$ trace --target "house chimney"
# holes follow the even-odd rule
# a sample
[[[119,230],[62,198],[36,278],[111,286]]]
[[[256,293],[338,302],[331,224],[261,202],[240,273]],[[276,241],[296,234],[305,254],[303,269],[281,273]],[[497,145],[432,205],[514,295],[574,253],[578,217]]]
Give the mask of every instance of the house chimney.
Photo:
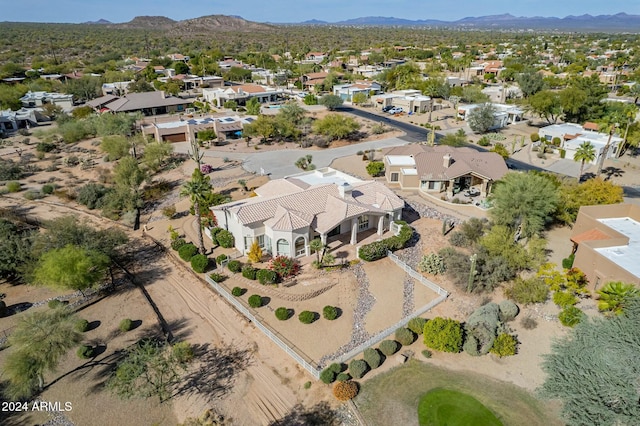
[[[163,91],[160,91],[161,98],[163,99],[167,98],[166,97],[165,91],[161,90]]]
[[[352,196],[352,187],[349,183],[345,182],[341,185],[338,185],[339,193],[341,198],[345,199],[346,198],[351,198]]]
[[[452,159],[451,155],[448,153],[443,156],[443,166],[446,168],[450,167],[453,162]]]

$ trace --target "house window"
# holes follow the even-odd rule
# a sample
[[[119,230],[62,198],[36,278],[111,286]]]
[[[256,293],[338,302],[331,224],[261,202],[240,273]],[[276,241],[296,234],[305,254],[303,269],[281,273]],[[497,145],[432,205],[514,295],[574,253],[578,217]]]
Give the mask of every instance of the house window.
[[[369,228],[369,216],[365,215],[358,217],[358,227],[359,231],[365,230]]]
[[[436,182],[434,181],[429,181],[428,184],[428,188],[429,190],[433,190],[436,189]]]
[[[271,238],[267,235],[265,235],[264,237],[264,241],[265,245],[264,248],[270,255],[272,252],[272,243]]]
[[[259,247],[264,249],[265,247],[265,235],[258,235],[256,238]]]
[[[390,180],[392,182],[397,182],[399,179],[399,173],[395,172],[393,173],[391,173]]]
[[[298,237],[295,242],[295,256],[297,257],[306,255],[306,250],[305,241],[303,237]]]
[[[289,243],[288,241],[283,239],[279,239],[277,242],[276,247],[276,254],[278,255],[282,255],[289,256],[290,254]]]

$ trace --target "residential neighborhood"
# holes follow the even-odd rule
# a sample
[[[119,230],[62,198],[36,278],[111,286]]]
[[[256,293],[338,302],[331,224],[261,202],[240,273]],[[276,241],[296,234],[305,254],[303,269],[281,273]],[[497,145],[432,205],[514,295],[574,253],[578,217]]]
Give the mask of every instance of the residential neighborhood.
[[[77,23],[0,22],[6,47],[0,52],[0,391],[3,403],[0,424],[15,425],[443,425],[633,425],[640,416],[637,393],[637,328],[640,322],[640,37],[630,29],[640,14],[597,15],[588,3],[550,21],[529,8],[520,19],[510,14],[437,20],[416,3],[412,18],[382,18],[383,5],[357,4],[374,15],[338,22],[348,4],[335,7],[332,18],[285,22],[293,8],[278,1],[254,7],[265,17],[249,20],[250,5],[230,5],[236,13],[191,17],[160,1],[156,11],[130,16],[128,22],[80,21],[81,12],[58,6]]]

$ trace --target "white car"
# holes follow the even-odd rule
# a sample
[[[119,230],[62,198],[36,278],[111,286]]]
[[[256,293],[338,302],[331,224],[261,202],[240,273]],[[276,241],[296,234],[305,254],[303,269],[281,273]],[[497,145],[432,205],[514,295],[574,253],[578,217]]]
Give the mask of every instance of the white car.
[[[404,112],[402,107],[394,107],[389,110],[388,113],[392,115]]]

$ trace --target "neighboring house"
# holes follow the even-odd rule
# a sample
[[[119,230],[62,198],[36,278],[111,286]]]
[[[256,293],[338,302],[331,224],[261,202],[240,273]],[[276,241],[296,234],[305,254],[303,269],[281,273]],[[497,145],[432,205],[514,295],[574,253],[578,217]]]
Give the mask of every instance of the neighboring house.
[[[595,147],[596,155],[592,164],[596,164],[600,155],[606,155],[605,158],[614,158],[623,140],[624,139],[612,134],[610,144],[607,154],[604,153],[604,149],[608,142],[610,135],[605,133],[598,133],[598,124],[587,122],[582,126],[577,124],[571,123],[556,124],[544,127],[539,130],[540,138],[550,143],[555,137],[559,138],[561,142],[560,147],[566,151],[565,158],[569,159],[573,159],[576,152],[581,145],[586,142],[590,142]]]
[[[123,112],[140,112],[146,116],[159,115],[163,114],[184,112],[188,106],[194,102],[195,98],[182,98],[166,95],[165,91],[151,91],[153,92],[134,93],[130,93],[122,97],[112,96],[104,96],[90,101],[85,104],[101,112],[112,112],[116,113]]]
[[[432,99],[428,96],[422,95],[420,90],[410,89],[405,90],[400,90],[385,94],[380,94],[373,97],[374,106],[383,108],[388,106],[403,107],[404,112],[419,113],[428,112],[432,104]]]
[[[502,157],[496,153],[490,152],[480,152],[470,148],[455,148],[447,146],[437,146],[433,147],[415,144],[392,148],[386,151],[384,156],[385,174],[386,179],[389,184],[397,184],[403,189],[418,190],[426,194],[436,194],[445,192],[449,199],[460,191],[472,188],[477,189],[481,196],[485,196],[490,192],[492,184],[503,177],[509,171]]]
[[[574,251],[575,257],[573,265],[585,273],[591,285],[591,290],[597,290],[610,281],[619,281],[640,285],[640,206],[632,204],[615,204],[612,205],[584,206],[580,208],[575,225],[572,230],[571,239],[574,245]]]
[[[255,190],[257,196],[212,207],[220,226],[230,231],[234,237],[236,250],[246,254],[255,240],[268,253],[294,257],[309,256],[309,242],[317,237],[324,243],[341,235],[349,235],[351,245],[357,244],[359,233],[375,228],[379,236],[389,229],[391,222],[400,219],[404,202],[382,183],[374,181],[364,181],[330,168],[324,168],[271,181]]]
[[[39,122],[50,121],[48,117],[44,115],[37,109],[27,109],[23,108],[17,111],[5,110],[0,110],[0,133],[5,134],[11,133],[21,128],[29,128],[38,125]]]
[[[508,99],[517,98],[521,98],[523,94],[520,88],[516,86],[505,86],[501,84],[495,85],[488,85],[480,91],[490,97],[490,102],[495,103],[503,103]]]
[[[245,105],[248,100],[253,97],[257,98],[260,103],[264,103],[275,102],[281,99],[283,95],[283,90],[255,84],[243,84],[238,85],[222,87],[211,89],[207,88],[203,89],[202,94],[203,98],[208,102],[217,104],[219,106],[223,106],[225,102],[233,100],[239,105]]]
[[[214,130],[219,140],[232,139],[236,139],[241,138],[244,125],[251,123],[254,119],[250,117],[229,116],[228,117],[187,118],[169,122],[165,122],[143,123],[141,127],[143,134],[152,135],[157,141],[182,142],[198,139],[198,132],[205,130]]]
[[[203,88],[220,88],[224,87],[224,78],[217,76],[202,76],[181,74],[158,78],[159,81],[166,83],[172,80],[183,82],[183,90],[197,90]]]
[[[512,105],[496,103],[491,103],[495,110],[494,117],[494,125],[488,130],[493,130],[500,129],[507,126],[509,124],[514,124],[523,120],[524,112],[521,108]],[[458,118],[468,121],[470,112],[476,108],[477,108],[486,104],[470,104],[468,105],[459,105],[457,113]]]
[[[301,77],[301,82],[303,90],[314,92],[317,84],[322,84],[329,74],[328,72],[318,72],[306,74]]]
[[[135,81],[132,80],[130,81],[117,82],[109,83],[104,83],[102,86],[102,90],[103,96],[111,95],[116,96],[122,96],[128,93],[128,86]]]
[[[51,104],[60,107],[63,111],[68,112],[73,108],[73,95],[69,94],[44,92],[44,91],[33,92],[29,91],[24,96],[20,98],[23,108],[36,108],[41,107],[46,104]]]
[[[350,101],[355,94],[362,93],[368,98],[373,94],[377,94],[381,89],[380,83],[372,82],[365,82],[364,81],[360,82],[336,85],[333,88],[333,94],[339,96],[344,100]]]

